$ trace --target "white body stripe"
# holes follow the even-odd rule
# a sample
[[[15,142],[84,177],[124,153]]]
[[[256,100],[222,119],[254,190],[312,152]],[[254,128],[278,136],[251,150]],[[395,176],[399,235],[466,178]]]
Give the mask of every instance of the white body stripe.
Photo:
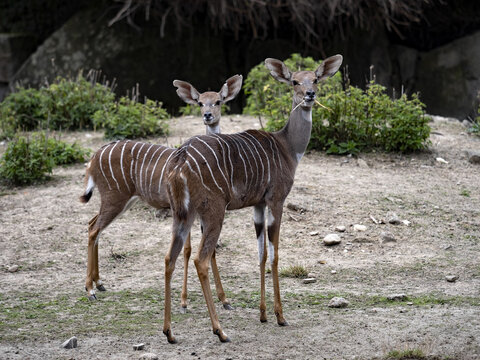
[[[258,151],[256,146],[250,139],[246,138],[247,141],[251,144],[258,156],[258,158],[259,161],[262,167],[262,173],[261,171],[262,177],[261,175],[261,180],[260,184],[263,184],[264,178],[264,170],[265,172],[263,161],[261,157],[259,152]],[[255,159],[257,158],[256,156],[255,156],[252,157]],[[243,135],[239,134],[237,135],[241,136]],[[257,180],[258,182],[258,179]]]
[[[223,188],[220,187],[216,180],[210,165],[205,157],[192,145],[190,145],[190,149],[191,148],[197,152],[202,158],[207,166],[211,176],[217,188],[223,193],[224,193]],[[228,186],[228,183],[227,184]]]
[[[140,143],[136,142],[130,151],[132,158],[130,168],[130,176],[132,183],[136,184],[133,178],[133,166],[135,161],[134,160],[134,152],[133,154],[135,147]]]
[[[211,151],[215,158],[217,163],[218,168],[220,171],[228,187],[228,181],[222,169],[221,169],[219,161],[215,151],[209,146],[206,142],[199,138],[196,138],[199,140],[207,146],[210,151]]]
[[[237,148],[238,150],[238,154],[240,157],[244,165],[245,179],[245,183],[247,186],[248,182],[248,175],[246,163],[244,158],[241,153],[243,151],[246,157],[248,156],[246,152],[241,145],[239,139],[236,139],[234,135],[231,136],[233,142]]]
[[[268,175],[268,183],[269,183],[271,178],[270,175],[270,163],[267,152],[265,150],[261,144],[258,140],[257,138],[256,138],[252,135],[248,133],[244,133],[249,136],[254,139],[253,140],[257,142],[259,146],[262,150],[265,155],[266,161],[267,159]]]
[[[230,174],[230,178],[232,190],[234,188],[233,181],[234,169],[233,164],[231,158],[230,147],[228,143],[217,135],[215,135],[215,138],[219,141],[220,141],[224,142],[227,147],[228,152],[228,156],[230,164],[231,169]]]
[[[140,192],[141,192],[144,197],[145,195],[145,190],[144,192],[142,177],[144,164],[148,154],[153,146],[153,144],[151,144],[148,148],[143,158],[142,164],[140,168],[139,178]]]
[[[145,180],[144,178],[145,185],[145,189],[147,189],[149,194],[150,199],[152,197],[151,186],[151,181],[150,179],[150,183],[147,188],[148,175],[148,171],[150,168],[150,166],[155,155],[161,148],[162,147],[158,146],[157,150],[154,151],[147,165],[145,172]],[[152,170],[152,174],[153,176],[153,172]]]
[[[127,187],[129,193],[130,193],[130,189],[126,179],[125,172],[124,174],[123,161],[124,151],[125,147],[129,141],[130,140],[127,140],[122,147],[120,159],[120,164],[122,176],[126,187]]]
[[[103,169],[102,160],[103,153],[104,153],[109,146],[111,146],[111,144],[110,144],[106,146],[105,147],[102,151],[100,155],[99,160],[100,169],[103,175],[103,176],[107,183],[109,190],[111,190],[111,186],[107,178]]]
[[[152,182],[156,167],[160,159],[165,152],[166,150],[167,152],[168,148],[165,148],[159,155],[155,163],[151,174],[149,187],[151,188],[152,186]],[[172,152],[173,154],[173,151]]]
[[[160,193],[162,180],[163,178],[164,171],[169,161],[173,154],[175,154],[175,151],[172,151],[172,152],[167,159],[162,169],[160,179],[159,177],[158,193]]]
[[[142,143],[142,145],[139,150],[135,159],[135,183],[137,191],[140,191],[141,193],[141,189],[139,189],[138,184],[139,184],[138,179],[139,179],[138,172],[138,162],[139,156],[143,148],[146,144],[147,143]]]
[[[120,189],[118,181],[117,181],[113,172],[113,170],[111,162],[111,156],[114,149],[118,144],[119,142],[118,140],[112,148],[111,148],[108,159],[110,172],[114,181],[115,181],[118,191],[120,191]]]
[[[253,174],[254,176],[253,167],[250,161],[250,156],[252,157],[255,162],[256,168],[256,183],[258,183],[259,179],[259,171],[258,162],[254,153],[250,145],[251,145],[250,141],[249,143],[245,142],[249,139],[245,139],[239,135],[239,136],[244,143],[245,143],[246,147],[248,150],[250,155],[246,154],[246,156],[250,166],[252,175],[252,185],[253,183]]]
[[[203,177],[201,173],[201,170],[198,164],[198,163],[194,157],[187,151],[187,155],[194,161],[196,166],[198,170],[198,172],[197,177],[198,175],[200,179],[202,184],[207,190],[211,191],[211,190],[204,182]],[[190,163],[188,163],[189,168],[193,171],[193,170],[190,165]]]

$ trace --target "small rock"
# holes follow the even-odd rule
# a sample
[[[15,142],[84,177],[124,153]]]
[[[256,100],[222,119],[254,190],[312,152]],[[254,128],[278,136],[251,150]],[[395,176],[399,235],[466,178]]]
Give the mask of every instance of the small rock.
[[[321,264],[326,264],[327,262],[328,261],[321,259],[323,260],[319,260],[318,263]]]
[[[397,241],[393,234],[389,232],[381,232],[380,236],[382,240],[383,243],[391,242],[395,242]]]
[[[13,266],[9,266],[8,269],[9,272],[13,273],[18,271],[19,267],[18,265],[11,265]]]
[[[402,224],[406,225],[407,226],[408,226],[412,223],[410,221],[406,220],[402,220]]]
[[[395,294],[387,296],[387,299],[391,301],[404,301],[408,299],[407,295],[402,293],[403,294]]]
[[[160,358],[154,353],[145,353],[139,356],[139,360],[157,360]]]
[[[394,213],[390,216],[390,217],[388,221],[390,224],[397,225],[402,223],[401,219]]]
[[[303,283],[306,284],[315,283],[316,281],[316,279],[314,278],[305,278],[304,280],[303,278]]]
[[[313,231],[308,234],[311,236],[315,236],[319,234],[319,232],[317,231]]]
[[[340,237],[336,234],[329,234],[324,237],[323,242],[326,246],[331,246],[339,244],[341,241]]]
[[[376,224],[380,224],[380,221],[379,221],[374,217],[371,215],[370,214],[370,219]]]
[[[66,349],[70,349],[78,347],[77,346],[77,338],[74,336],[64,342],[61,346],[62,347]]]
[[[412,302],[407,302],[407,305],[412,306],[413,306],[414,303]]]
[[[349,302],[345,299],[341,297],[333,297],[328,304],[328,307],[333,308],[344,308],[348,306],[349,304]]]
[[[287,206],[288,209],[302,213],[307,211],[306,210],[304,207],[303,207],[296,204],[290,203],[288,203]]]
[[[470,120],[465,119],[462,121],[462,125],[467,128],[470,128],[472,126],[472,122],[468,121]]]
[[[144,343],[140,343],[140,344],[133,345],[133,350],[139,351],[137,350],[143,350],[145,346],[145,344]]]
[[[367,230],[367,226],[358,224],[355,224],[353,227],[354,231],[363,232]]]
[[[331,270],[331,274],[335,274],[338,272],[335,270]]]
[[[457,279],[458,281],[458,276],[456,275],[448,275],[444,278],[448,281],[446,282],[456,282]]]
[[[480,164],[480,152],[470,151],[465,152],[467,153],[468,161],[473,164]]]
[[[357,165],[361,168],[369,168],[369,167],[368,163],[364,160],[360,158],[358,158],[357,161]]]
[[[346,231],[346,227],[342,225],[338,226],[336,226],[335,229],[335,231],[340,232],[344,232]]]
[[[375,241],[366,237],[360,237],[362,236],[358,237],[357,237],[353,239],[353,242],[356,243],[371,243],[375,242]]]
[[[444,159],[440,157],[438,157],[437,156],[436,161],[441,163],[448,164],[448,163],[449,162]]]

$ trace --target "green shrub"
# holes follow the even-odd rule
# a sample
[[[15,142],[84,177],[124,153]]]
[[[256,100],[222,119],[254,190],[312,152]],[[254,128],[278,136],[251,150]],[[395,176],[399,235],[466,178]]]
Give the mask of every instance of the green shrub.
[[[18,87],[15,92],[8,95],[0,105],[0,128],[2,132],[0,138],[12,138],[16,131],[30,131],[39,129],[68,130],[93,128],[92,118],[93,114],[107,104],[114,103],[115,95],[108,86],[97,83],[92,74],[86,78],[80,73],[75,80],[58,77],[51,85],[37,89]]]
[[[88,157],[90,151],[86,149],[81,148],[77,143],[69,144],[63,141],[53,138],[49,138],[45,141],[47,142],[47,151],[48,155],[53,159],[55,165],[67,165],[84,162],[86,157]]]
[[[103,106],[114,102],[116,96],[109,87],[88,80],[80,74],[75,81],[63,78],[59,78],[52,84],[44,90],[49,98],[49,100],[46,104],[49,117],[46,125],[49,129],[62,130],[90,129],[93,128],[92,117],[96,111],[101,110]]]
[[[406,152],[424,149],[428,144],[430,129],[427,118],[424,114],[424,106],[415,94],[410,100],[404,95],[393,101],[386,93],[386,88],[373,82],[369,83],[366,90],[347,85],[345,90],[342,89],[341,77],[339,73],[322,83],[317,94],[318,101],[329,108],[327,109],[316,105],[313,110],[312,136],[309,145],[310,149],[324,150],[331,154],[344,154],[377,149]],[[245,112],[254,115],[264,115],[267,119],[267,130],[280,130],[288,119],[292,105],[292,87],[279,82],[272,78],[263,63],[253,68],[245,80],[245,92],[248,96]],[[298,54],[294,54],[284,62],[293,71],[300,70],[315,70],[319,65],[311,58],[302,59]]]
[[[479,116],[477,116],[472,125],[468,130],[468,132],[476,135],[480,136],[480,106],[479,104],[478,112]]]
[[[0,105],[0,127],[1,131],[0,138],[13,138],[17,130],[29,131],[38,129],[48,116],[47,110],[44,105],[48,100],[44,92],[36,89],[30,89],[18,88],[16,92],[9,94]]]
[[[6,151],[0,159],[0,179],[4,182],[11,185],[25,185],[44,180],[48,177],[55,165],[61,165],[84,161],[84,157],[89,153],[75,144],[71,145],[53,138],[47,138],[44,133],[34,133],[29,137],[18,135],[9,144]]]
[[[121,97],[118,102],[113,103],[96,112],[93,117],[94,124],[105,129],[105,137],[108,139],[114,139],[135,138],[168,134],[168,124],[166,120],[169,116],[165,109],[162,108],[162,104],[146,99],[144,104],[138,102],[127,97]]]

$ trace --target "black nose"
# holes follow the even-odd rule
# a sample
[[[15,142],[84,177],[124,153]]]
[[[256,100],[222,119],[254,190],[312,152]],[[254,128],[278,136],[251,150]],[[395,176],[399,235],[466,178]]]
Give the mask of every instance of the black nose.
[[[309,98],[314,98],[315,96],[315,91],[311,90],[307,90],[306,92],[306,96],[311,97]]]
[[[204,114],[204,118],[207,119],[209,119],[213,117],[212,113],[210,112],[208,112]]]

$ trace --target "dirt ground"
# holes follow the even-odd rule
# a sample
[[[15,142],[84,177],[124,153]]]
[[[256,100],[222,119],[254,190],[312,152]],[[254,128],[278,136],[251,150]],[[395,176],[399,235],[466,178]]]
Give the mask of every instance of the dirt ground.
[[[179,257],[173,280],[173,331],[180,343],[170,346],[162,333],[164,256],[170,241],[170,217],[157,216],[153,209],[140,202],[103,232],[100,239],[100,273],[108,291],[97,294],[99,301],[88,303],[84,292],[88,220],[96,214],[100,203],[97,191],[88,205],[77,202],[83,190],[84,164],[55,169],[52,180],[42,185],[12,189],[0,188],[0,359],[137,359],[146,352],[156,354],[159,359],[382,359],[391,351],[418,350],[434,359],[480,359],[480,167],[467,161],[464,150],[480,150],[480,138],[468,135],[461,124],[448,121],[432,122],[431,152],[406,155],[369,153],[354,157],[329,156],[315,152],[306,154],[298,168],[294,186],[285,205],[280,244],[280,269],[300,264],[317,282],[304,284],[303,279],[282,277],[280,283],[285,317],[291,326],[279,328],[274,317],[271,276],[267,273],[268,323],[259,322],[259,272],[252,209],[229,212],[225,219],[217,259],[223,283],[234,309],[228,312],[217,302],[220,323],[233,342],[222,345],[211,331],[209,318],[194,266],[189,262],[189,313],[179,314],[183,258]],[[175,146],[191,135],[205,132],[200,119],[189,117],[172,119],[172,133],[168,138],[151,141]],[[258,119],[241,116],[227,116],[222,119],[222,132],[228,133],[260,127]],[[105,142],[101,133],[65,133],[62,138],[96,149]],[[340,245],[329,247],[322,244],[323,236],[335,232],[343,239]],[[344,297],[351,304],[341,309],[328,308],[328,301],[335,296]],[[78,337],[78,347],[69,351],[59,345],[72,336]],[[200,238],[199,226],[195,223],[192,238],[194,252]],[[390,232],[397,241],[383,242],[381,232]],[[389,224],[393,214],[409,223]],[[406,294],[401,301],[387,300],[393,294]],[[144,351],[134,351],[132,345],[144,342]],[[366,225],[366,231],[360,232],[353,229],[354,224]],[[446,282],[446,275],[458,275],[457,282]],[[336,232],[335,226],[346,226],[345,233]]]

